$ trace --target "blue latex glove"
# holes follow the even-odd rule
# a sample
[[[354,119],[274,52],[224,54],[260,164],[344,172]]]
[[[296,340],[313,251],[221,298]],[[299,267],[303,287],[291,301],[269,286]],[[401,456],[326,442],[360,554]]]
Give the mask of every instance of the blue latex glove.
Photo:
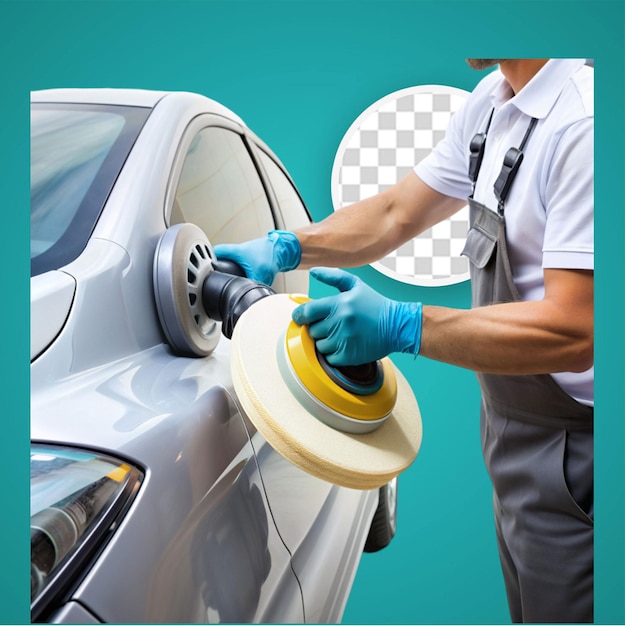
[[[287,231],[273,230],[265,237],[238,244],[222,244],[214,246],[214,253],[218,259],[228,259],[237,263],[243,268],[248,278],[271,286],[277,273],[294,269],[299,265],[301,258],[301,247],[299,241],[294,233]]]
[[[332,366],[358,365],[379,359],[393,352],[406,352],[417,355],[420,349],[422,316],[422,303],[395,301],[382,296],[353,275],[341,270],[322,268],[315,268],[309,273],[322,282],[338,288],[342,293],[307,302],[297,307],[292,314],[293,320],[299,325],[308,324],[311,337],[315,340],[317,348]]]

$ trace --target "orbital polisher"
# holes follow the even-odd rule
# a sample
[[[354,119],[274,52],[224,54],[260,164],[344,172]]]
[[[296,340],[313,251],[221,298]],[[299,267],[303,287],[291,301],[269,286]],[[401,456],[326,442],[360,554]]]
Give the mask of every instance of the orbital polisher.
[[[155,254],[153,279],[158,314],[165,335],[173,350],[181,356],[207,356],[214,350],[221,334],[231,340],[231,365],[233,384],[240,403],[251,421],[272,446],[288,460],[313,475],[338,485],[360,489],[374,489],[388,482],[411,464],[418,453],[422,434],[418,405],[408,383],[388,358],[354,367],[334,367],[318,352],[306,326],[299,326],[290,319],[294,308],[309,298],[302,295],[276,294],[270,287],[246,278],[242,269],[235,263],[216,259],[204,232],[193,224],[179,224],[166,230],[160,239]]]

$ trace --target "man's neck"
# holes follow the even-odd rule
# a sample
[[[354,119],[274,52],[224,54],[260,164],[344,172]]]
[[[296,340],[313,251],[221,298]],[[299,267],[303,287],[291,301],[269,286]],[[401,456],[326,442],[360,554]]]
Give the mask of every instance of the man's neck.
[[[547,62],[550,59],[507,59],[500,62],[500,70],[507,80],[516,95],[538,72]]]

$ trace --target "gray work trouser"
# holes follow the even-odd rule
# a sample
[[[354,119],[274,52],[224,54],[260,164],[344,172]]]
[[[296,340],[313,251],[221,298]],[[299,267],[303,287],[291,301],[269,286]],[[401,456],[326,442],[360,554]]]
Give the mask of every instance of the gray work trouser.
[[[503,417],[483,406],[481,422],[484,457],[494,488],[493,502],[500,557],[506,585],[510,614],[513,622],[572,623],[593,622],[593,433],[586,431],[546,428]]]

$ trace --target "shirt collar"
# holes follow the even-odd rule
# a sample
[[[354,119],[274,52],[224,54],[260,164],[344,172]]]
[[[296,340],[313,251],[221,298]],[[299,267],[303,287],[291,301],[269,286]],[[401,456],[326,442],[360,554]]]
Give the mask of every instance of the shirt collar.
[[[586,63],[584,59],[550,59],[518,94],[514,95],[509,84],[503,76],[501,81],[496,85],[491,95],[491,100],[494,107],[499,108],[507,103],[517,108],[526,115],[540,119],[546,116],[552,108],[569,78]]]

